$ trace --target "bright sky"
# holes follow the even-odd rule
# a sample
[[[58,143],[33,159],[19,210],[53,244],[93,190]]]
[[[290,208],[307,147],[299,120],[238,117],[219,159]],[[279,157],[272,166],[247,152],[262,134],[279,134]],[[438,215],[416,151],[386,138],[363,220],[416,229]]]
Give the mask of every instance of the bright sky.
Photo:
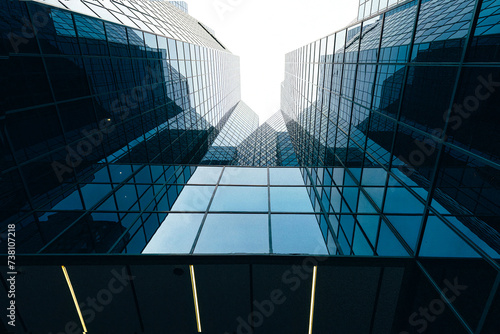
[[[265,122],[270,116],[280,109],[280,85],[284,78],[284,60],[285,54],[300,47],[345,27],[356,18],[359,0],[186,0],[189,6],[189,14],[216,31],[215,36],[233,53],[240,56],[241,70],[242,100],[248,104],[259,116],[261,123]]]

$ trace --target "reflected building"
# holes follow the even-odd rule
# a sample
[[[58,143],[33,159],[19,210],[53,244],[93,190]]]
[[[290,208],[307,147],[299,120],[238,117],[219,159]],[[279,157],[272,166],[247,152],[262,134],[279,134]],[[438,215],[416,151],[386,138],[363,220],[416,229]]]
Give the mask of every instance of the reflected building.
[[[239,61],[215,36],[214,32],[187,14],[182,4],[155,0],[117,1],[5,1],[0,4],[0,77],[3,83],[0,113],[1,156],[0,201],[1,253],[7,253],[8,226],[16,225],[18,333],[79,331],[93,333],[330,333],[497,333],[500,308],[500,210],[498,114],[500,2],[492,0],[361,0],[358,21],[346,28],[286,54],[280,110],[261,125],[256,113],[241,100]],[[88,303],[94,297],[103,310],[96,313]],[[4,318],[0,331],[11,329]],[[36,27],[36,34],[29,34],[29,27]]]

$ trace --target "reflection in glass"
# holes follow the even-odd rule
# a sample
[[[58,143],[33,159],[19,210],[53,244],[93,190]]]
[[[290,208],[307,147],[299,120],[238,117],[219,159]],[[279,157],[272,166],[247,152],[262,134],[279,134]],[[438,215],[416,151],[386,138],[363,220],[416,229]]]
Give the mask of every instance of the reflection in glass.
[[[273,252],[277,254],[303,254],[328,255],[328,251],[316,218],[314,215],[272,215],[271,218]]]
[[[194,252],[196,254],[223,254],[246,253],[252,254],[259,253],[269,253],[268,215],[234,215],[208,214]]]
[[[150,254],[189,254],[190,252],[204,216],[203,214],[169,214],[156,232],[153,237],[144,250],[143,253]]]
[[[227,167],[224,171],[220,184],[235,185],[267,185],[267,169],[263,168],[245,168],[231,167]]]
[[[172,211],[206,211],[207,208],[215,187],[211,186],[186,186],[181,192],[175,203],[172,208]]]
[[[220,167],[198,167],[194,173],[191,177],[188,182],[188,184],[217,184],[218,181],[222,170],[224,168]]]
[[[296,168],[270,168],[270,185],[304,185],[303,177],[300,169]]]
[[[271,212],[303,212],[310,213],[314,212],[306,187],[271,187]]]
[[[268,187],[238,187],[220,186],[217,190],[212,204],[209,211],[243,211],[254,212],[258,211],[263,212],[268,212]]]

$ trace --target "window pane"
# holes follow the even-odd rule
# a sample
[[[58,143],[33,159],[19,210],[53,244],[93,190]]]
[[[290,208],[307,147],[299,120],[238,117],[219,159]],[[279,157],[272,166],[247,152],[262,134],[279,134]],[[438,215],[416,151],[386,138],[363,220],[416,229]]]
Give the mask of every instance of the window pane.
[[[186,186],[181,192],[174,205],[172,208],[172,211],[206,211],[208,205],[213,193],[215,187],[211,186]]]
[[[276,212],[302,212],[309,213],[314,212],[306,187],[272,187],[271,190],[271,211]]]
[[[198,167],[195,172],[191,177],[188,182],[188,184],[217,184],[218,181],[222,170],[222,167]]]
[[[152,254],[163,254],[167,253],[172,254],[186,254],[190,253],[194,241],[196,237],[204,215],[202,214],[169,214],[156,232],[153,237],[144,250],[143,253]]]
[[[225,215],[211,214],[207,216],[194,253],[215,254],[221,253],[225,254],[238,253],[269,253],[268,215]]]
[[[380,61],[383,62],[406,62],[408,51],[408,46],[411,42],[414,29],[414,24],[416,16],[417,1],[412,1],[405,6],[401,6],[385,14],[385,21],[384,25]]]
[[[272,240],[273,252],[277,254],[304,254],[329,255],[315,215],[272,215],[271,221],[272,231]]]
[[[232,187],[222,186],[218,188],[211,206],[210,211],[257,211],[268,212],[268,187]]]
[[[245,185],[267,185],[267,168],[251,168],[231,167],[227,167],[224,171],[220,184]]]
[[[412,56],[412,61],[459,61],[461,57],[465,43],[465,38],[468,33],[476,1],[472,0],[432,0],[423,2],[421,7]]]
[[[270,168],[270,181],[271,185],[304,185],[303,177],[300,169],[296,168]]]
[[[499,13],[500,7],[500,2],[497,0],[484,0],[481,5],[481,9],[472,41],[472,44],[469,51],[468,60],[473,61],[496,62],[500,60],[500,54],[499,50],[500,46],[500,17]]]
[[[425,230],[419,256],[436,257],[479,257],[479,255],[461,238],[437,217],[429,217]]]

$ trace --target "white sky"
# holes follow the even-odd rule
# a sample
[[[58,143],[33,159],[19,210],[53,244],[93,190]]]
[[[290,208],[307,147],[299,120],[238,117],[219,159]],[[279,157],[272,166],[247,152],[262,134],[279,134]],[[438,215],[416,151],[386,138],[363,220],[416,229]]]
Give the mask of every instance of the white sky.
[[[216,31],[215,36],[234,54],[240,56],[241,70],[242,100],[246,103],[259,115],[260,123],[264,122],[273,114],[280,109],[280,85],[284,78],[284,60],[285,54],[300,47],[345,27],[357,17],[359,0],[185,0],[189,6],[189,14]]]

